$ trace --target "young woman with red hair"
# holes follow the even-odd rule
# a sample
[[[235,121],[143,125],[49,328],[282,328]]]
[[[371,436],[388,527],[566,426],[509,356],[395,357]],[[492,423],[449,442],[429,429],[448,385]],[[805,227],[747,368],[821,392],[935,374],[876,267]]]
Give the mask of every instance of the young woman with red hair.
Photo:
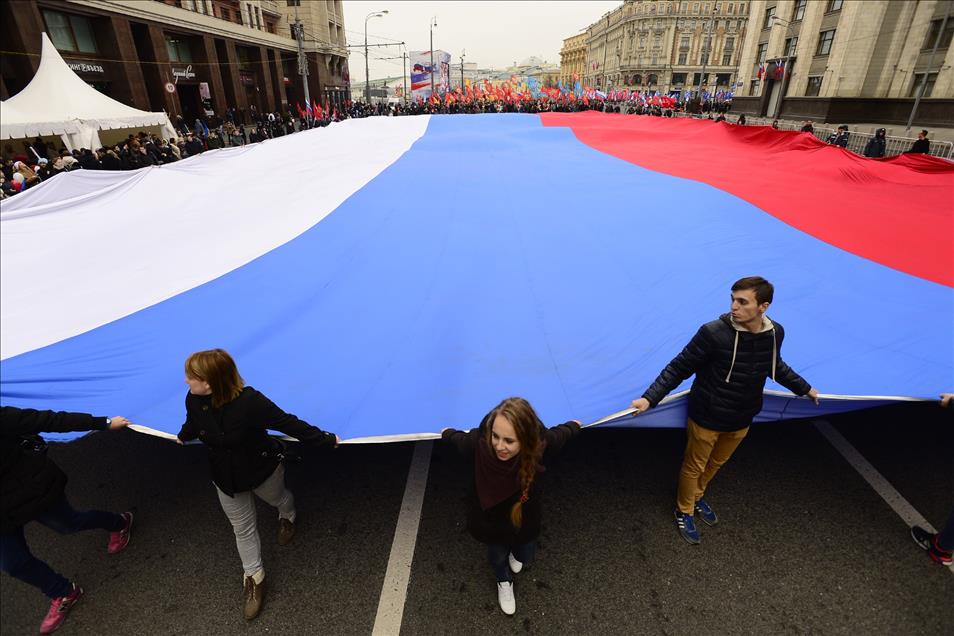
[[[279,510],[278,544],[288,545],[294,536],[296,511],[293,495],[285,486],[280,447],[267,433],[268,429],[280,431],[302,442],[317,446],[336,446],[340,441],[337,435],[323,431],[282,410],[260,392],[245,385],[231,356],[221,348],[193,353],[185,362],[185,380],[190,389],[186,397],[186,420],[177,436],[180,443],[199,438],[206,446],[220,504],[232,524],[244,571],[244,617],[249,621],[257,616],[263,605],[265,593],[265,574],[262,562],[261,543],[257,528],[255,495]]]

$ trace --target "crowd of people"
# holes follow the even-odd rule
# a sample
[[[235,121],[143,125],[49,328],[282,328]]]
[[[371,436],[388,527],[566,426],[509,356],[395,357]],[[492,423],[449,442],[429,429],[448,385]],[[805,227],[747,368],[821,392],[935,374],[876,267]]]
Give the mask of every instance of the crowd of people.
[[[375,116],[407,116],[429,114],[528,113],[597,111],[610,113],[672,117],[685,113],[706,115],[709,120],[728,123],[727,115],[731,109],[731,102],[694,99],[669,106],[637,101],[616,101],[593,100],[557,101],[542,99],[514,101],[475,100],[467,101],[421,101],[395,104],[347,102],[339,109],[323,110],[316,117],[288,111],[260,112],[253,107],[248,113],[239,114],[234,108],[228,108],[222,116],[214,114],[207,118],[197,118],[190,124],[178,115],[175,120],[176,137],[165,139],[155,134],[141,131],[116,144],[95,149],[83,148],[70,150],[38,137],[33,142],[23,141],[19,151],[9,143],[5,145],[0,173],[0,199],[12,196],[64,172],[76,169],[97,170],[130,170],[171,163],[209,150],[258,142],[330,124],[337,121]],[[886,129],[880,128],[864,148],[863,156],[873,158],[885,157],[886,149]],[[826,140],[831,145],[847,147],[850,135],[847,125],[843,125]],[[927,130],[922,130],[908,153],[928,153],[930,146]],[[800,132],[814,133],[813,122],[806,121]],[[744,112],[732,124],[747,125]],[[778,119],[771,126],[778,129]]]
[[[731,286],[730,310],[702,326],[631,407],[637,416],[655,407],[685,380],[694,375],[688,402],[687,438],[672,510],[677,532],[690,545],[702,542],[697,518],[711,529],[720,519],[705,495],[709,484],[742,442],[763,405],[763,390],[769,377],[794,393],[819,403],[819,392],[784,361],[780,353],[786,331],[766,314],[774,298],[774,285],[760,276],[741,278]],[[246,385],[233,358],[221,348],[192,353],[185,362],[185,421],[175,440],[182,445],[196,439],[206,446],[212,479],[221,508],[232,526],[243,571],[242,616],[251,621],[262,611],[266,592],[266,579],[256,515],[256,496],[278,510],[278,545],[289,545],[295,536],[295,498],[285,485],[283,461],[287,454],[284,443],[268,435],[268,430],[278,430],[312,447],[337,448],[340,438],[285,412],[258,391]],[[471,478],[466,497],[466,527],[474,539],[486,547],[487,559],[495,577],[499,607],[507,616],[516,613],[514,579],[534,558],[536,542],[541,532],[543,511],[539,476],[554,455],[582,431],[578,420],[547,428],[527,400],[516,397],[502,400],[470,431],[442,429],[441,440],[460,453]],[[62,534],[94,529],[109,531],[108,553],[117,554],[129,544],[134,514],[73,510],[65,495],[66,476],[48,457],[40,433],[116,429],[130,424],[126,418],[50,412],[4,406],[0,412],[0,449],[3,461],[0,477],[0,563],[5,573],[37,588],[51,600],[39,632],[49,634],[63,623],[70,608],[82,597],[84,590],[29,552],[23,526],[34,520]],[[954,547],[954,514],[939,534],[914,526],[911,535],[935,562],[950,566]],[[944,394],[942,404],[950,407],[952,395]]]

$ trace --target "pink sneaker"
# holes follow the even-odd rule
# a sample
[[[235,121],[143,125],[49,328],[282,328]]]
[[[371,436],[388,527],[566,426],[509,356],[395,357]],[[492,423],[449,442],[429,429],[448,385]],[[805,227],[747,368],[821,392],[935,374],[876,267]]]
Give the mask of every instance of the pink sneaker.
[[[131,529],[133,524],[133,512],[125,512],[121,514],[125,522],[124,527],[118,531],[110,533],[108,548],[108,554],[114,554],[121,552],[128,544],[130,540]]]
[[[40,627],[40,634],[50,634],[60,627],[66,619],[69,612],[72,607],[83,595],[83,589],[73,583],[73,590],[66,596],[52,599],[49,610]]]

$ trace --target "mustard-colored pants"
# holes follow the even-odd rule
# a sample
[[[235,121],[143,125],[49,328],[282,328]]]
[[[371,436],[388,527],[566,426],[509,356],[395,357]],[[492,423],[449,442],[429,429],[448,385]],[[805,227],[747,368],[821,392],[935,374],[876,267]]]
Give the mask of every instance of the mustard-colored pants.
[[[679,511],[688,514],[693,514],[695,504],[703,495],[708,484],[725,462],[729,459],[748,432],[749,428],[730,432],[721,432],[701,427],[690,418],[687,423],[687,443],[679,478],[676,504]]]

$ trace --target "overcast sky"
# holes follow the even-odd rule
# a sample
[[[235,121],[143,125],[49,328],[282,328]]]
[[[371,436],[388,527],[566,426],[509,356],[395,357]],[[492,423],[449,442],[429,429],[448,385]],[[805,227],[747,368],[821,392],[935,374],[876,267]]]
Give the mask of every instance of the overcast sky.
[[[429,50],[429,20],[434,15],[437,19],[437,26],[434,30],[434,48],[452,53],[453,63],[458,63],[461,52],[466,51],[465,62],[476,62],[480,68],[501,69],[534,55],[558,66],[562,40],[578,33],[608,11],[622,4],[622,0],[606,1],[600,0],[551,2],[547,1],[417,1],[403,0],[357,1],[345,0],[343,4],[349,45],[363,45],[365,17],[374,11],[389,10],[389,15],[368,20],[368,44],[397,40],[406,42],[408,51]],[[401,47],[370,48],[370,75],[372,79],[402,74]],[[364,62],[363,49],[352,49],[349,64],[353,81],[364,81]],[[395,60],[378,59],[392,56],[400,58]]]

